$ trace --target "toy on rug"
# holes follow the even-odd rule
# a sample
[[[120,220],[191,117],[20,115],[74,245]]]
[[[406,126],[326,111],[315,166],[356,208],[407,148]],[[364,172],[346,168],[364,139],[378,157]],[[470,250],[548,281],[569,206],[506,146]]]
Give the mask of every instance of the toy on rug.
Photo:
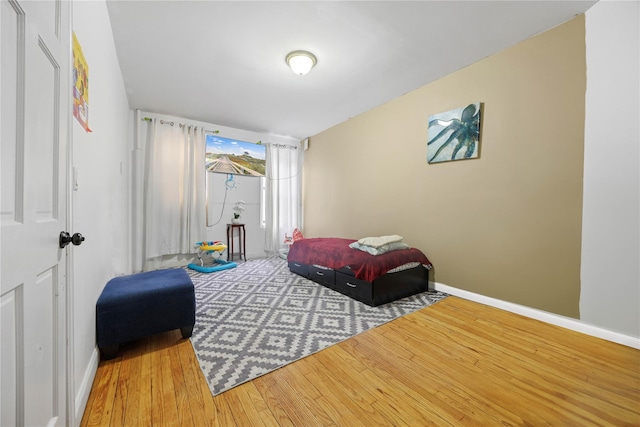
[[[288,258],[289,249],[294,243],[296,241],[303,239],[304,237],[298,228],[295,228],[291,236],[288,236],[285,231],[285,236],[284,243],[286,246],[286,248],[280,250],[279,253],[280,258],[287,260]]]
[[[200,261],[200,265],[192,263],[188,265],[188,268],[201,272],[208,273],[234,268],[238,265],[235,262],[223,260],[222,256],[227,247],[226,245],[219,241],[214,241],[210,242],[205,241],[201,242],[197,242],[195,246],[197,249],[197,256]],[[205,266],[203,256],[210,256],[212,260],[211,265]]]

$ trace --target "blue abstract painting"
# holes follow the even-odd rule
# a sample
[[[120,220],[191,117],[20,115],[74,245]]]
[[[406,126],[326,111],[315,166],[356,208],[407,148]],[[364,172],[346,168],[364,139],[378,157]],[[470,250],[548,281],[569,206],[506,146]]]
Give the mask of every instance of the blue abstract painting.
[[[433,163],[474,158],[478,157],[480,129],[480,101],[460,108],[429,116],[428,129],[427,156],[428,163]]]

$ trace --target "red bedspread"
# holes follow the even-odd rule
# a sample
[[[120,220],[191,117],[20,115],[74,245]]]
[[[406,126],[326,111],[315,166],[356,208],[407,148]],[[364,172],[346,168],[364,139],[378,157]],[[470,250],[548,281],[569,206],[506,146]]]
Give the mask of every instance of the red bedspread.
[[[411,262],[418,262],[430,268],[432,264],[420,250],[413,248],[393,251],[374,256],[361,250],[350,248],[349,244],[357,240],[337,238],[305,238],[294,243],[289,250],[288,260],[309,265],[318,265],[336,269],[348,267],[352,270],[356,278],[370,282],[392,269]]]

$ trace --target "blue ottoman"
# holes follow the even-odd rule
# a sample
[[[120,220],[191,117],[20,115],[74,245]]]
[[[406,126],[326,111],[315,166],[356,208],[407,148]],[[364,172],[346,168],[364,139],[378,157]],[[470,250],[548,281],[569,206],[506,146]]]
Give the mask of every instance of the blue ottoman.
[[[190,338],[195,322],[195,297],[194,286],[187,272],[182,269],[176,268],[139,273],[114,278],[107,283],[96,304],[96,321],[98,346],[104,359],[110,359],[116,356],[120,344],[154,334],[180,328],[183,338]]]

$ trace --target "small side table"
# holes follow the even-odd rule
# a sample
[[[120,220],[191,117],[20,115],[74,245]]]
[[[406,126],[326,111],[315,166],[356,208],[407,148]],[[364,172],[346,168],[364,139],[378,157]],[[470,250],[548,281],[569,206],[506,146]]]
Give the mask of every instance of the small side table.
[[[245,224],[227,224],[227,248],[229,249],[227,255],[227,260],[232,262],[234,255],[238,254],[241,260],[244,258],[244,261],[246,261],[246,241]],[[239,253],[234,253],[234,232],[236,228],[238,229],[239,247]]]

